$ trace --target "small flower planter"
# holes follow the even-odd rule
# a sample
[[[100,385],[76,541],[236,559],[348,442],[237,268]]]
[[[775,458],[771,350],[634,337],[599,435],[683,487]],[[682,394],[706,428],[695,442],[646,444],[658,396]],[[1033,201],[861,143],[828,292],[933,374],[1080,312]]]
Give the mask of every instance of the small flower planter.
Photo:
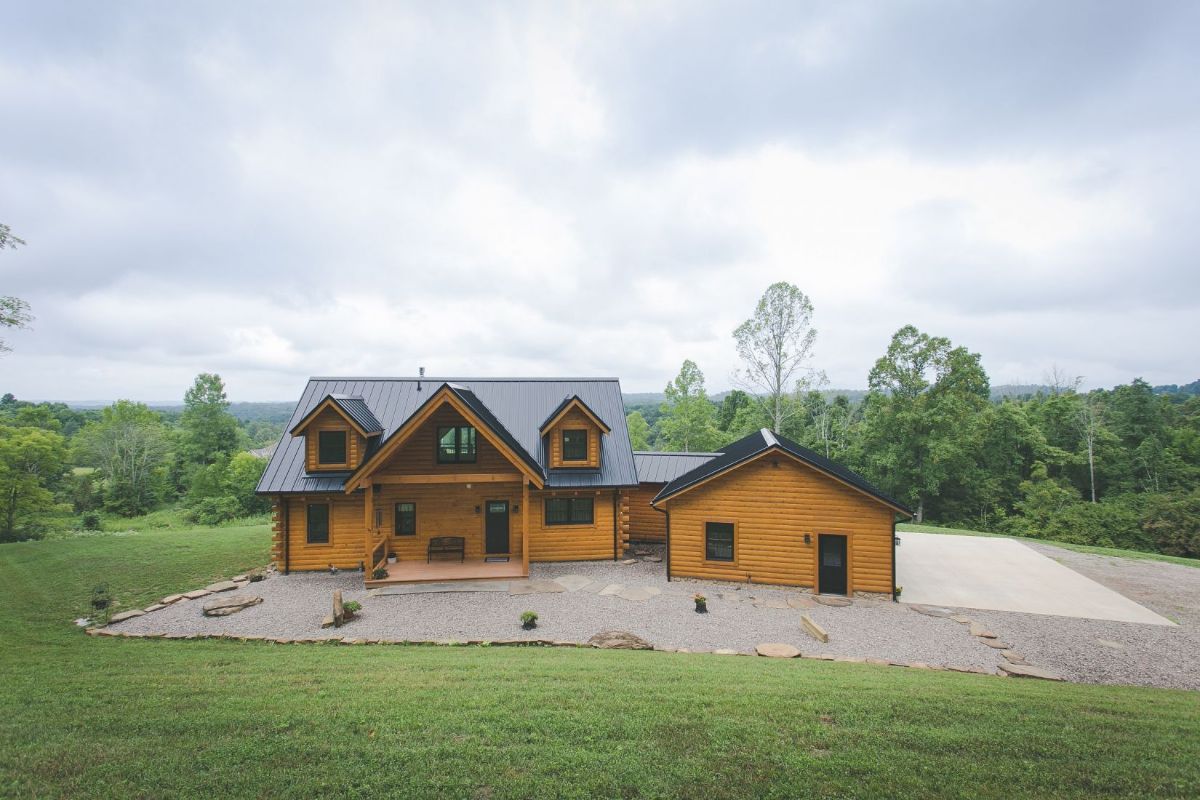
[[[695,612],[700,614],[707,613],[707,598],[698,594],[694,596]]]
[[[538,615],[532,611],[525,611],[520,616],[523,630],[531,630],[537,627],[537,623]]]

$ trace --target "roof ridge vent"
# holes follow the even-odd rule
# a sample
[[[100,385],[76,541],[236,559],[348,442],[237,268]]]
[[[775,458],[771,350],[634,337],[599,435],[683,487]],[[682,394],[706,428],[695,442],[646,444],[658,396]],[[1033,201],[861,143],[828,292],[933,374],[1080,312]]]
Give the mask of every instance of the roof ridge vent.
[[[768,446],[777,446],[779,443],[772,431],[765,427],[760,429],[760,433]]]

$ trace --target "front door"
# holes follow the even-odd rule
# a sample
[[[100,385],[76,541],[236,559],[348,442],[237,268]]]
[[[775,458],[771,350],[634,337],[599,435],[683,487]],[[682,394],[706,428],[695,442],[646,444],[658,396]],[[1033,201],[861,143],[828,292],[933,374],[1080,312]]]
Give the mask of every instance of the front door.
[[[508,501],[499,500],[495,501],[486,501],[485,528],[485,553],[489,555],[494,554],[507,554],[509,550],[509,506]]]
[[[819,564],[818,589],[819,593],[845,595],[847,591],[847,539],[846,535],[826,534],[819,534]]]

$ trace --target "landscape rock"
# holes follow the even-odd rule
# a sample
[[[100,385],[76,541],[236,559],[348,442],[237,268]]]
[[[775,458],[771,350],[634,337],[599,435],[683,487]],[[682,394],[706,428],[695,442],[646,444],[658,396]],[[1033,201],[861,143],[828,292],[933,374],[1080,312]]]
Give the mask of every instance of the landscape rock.
[[[1096,643],[1105,647],[1116,650],[1124,650],[1126,649],[1125,645],[1115,641],[1103,639],[1096,639]]]
[[[997,638],[996,634],[985,628],[981,625],[975,622],[971,622],[969,625],[969,631],[970,635],[983,638],[993,639]]]
[[[621,565],[632,565],[638,563],[638,559],[634,558],[626,559],[620,562]]]
[[[235,595],[226,597],[204,604],[203,609],[203,614],[210,617],[227,616],[249,607],[262,603],[264,598],[248,595]]]
[[[345,614],[341,589],[334,591],[332,597],[332,615],[334,627],[339,627],[345,623]]]
[[[544,593],[561,593],[566,591],[566,588],[561,584],[555,581],[549,580],[531,580],[525,581],[514,582],[509,586],[509,595],[526,595]]]
[[[640,587],[627,587],[618,594],[617,596],[629,601],[642,602],[647,600],[652,596],[651,593]]]
[[[218,582],[205,587],[208,592],[216,593],[233,590],[237,588],[237,585],[234,581],[229,580]]]
[[[998,666],[1002,673],[1016,677],[1027,677],[1055,681],[1060,681],[1064,680],[1061,676],[1050,670],[1026,664],[1006,663],[1002,663]]]
[[[555,581],[562,586],[569,592],[574,592],[584,588],[593,582],[592,578],[584,575],[564,575],[556,577]]]
[[[182,594],[173,594],[162,598],[159,602],[164,605],[170,605],[184,598]]]
[[[235,582],[245,582],[249,580],[249,576],[245,574],[234,576],[231,580]]]
[[[130,611],[122,612],[112,615],[109,620],[110,623],[118,623],[128,619],[143,616],[145,612],[139,609],[131,610]]]
[[[783,643],[761,643],[756,646],[755,650],[759,656],[771,658],[798,658],[801,654],[799,649],[791,645]]]
[[[999,650],[1008,650],[1012,648],[1006,643],[997,639],[980,638],[979,641],[991,648]]]
[[[193,599],[197,599],[211,595],[213,593],[206,589],[201,589],[185,593],[184,593],[182,597],[189,600]]]
[[[915,612],[928,616],[940,618],[951,618],[955,615],[953,611],[949,609],[940,607],[926,606],[917,604],[913,604],[909,606]]]
[[[786,604],[793,609],[807,609],[815,607],[817,604],[812,598],[801,594],[789,594],[786,598]]]
[[[660,556],[651,556],[644,559],[646,562],[655,563],[661,563],[664,559]]]
[[[143,609],[147,613],[153,612],[161,609],[166,607],[166,604],[159,603],[157,604],[153,604]]]
[[[950,617],[950,619],[961,624],[970,624],[974,621],[969,617],[964,615],[956,614]]]
[[[738,655],[738,651],[734,649],[723,648],[714,650],[713,649],[713,654],[720,655]]]
[[[1022,664],[1026,663],[1024,656],[1017,652],[1010,650],[1002,650],[1000,652],[1001,656],[1011,663],[1018,663]]]
[[[814,595],[813,600],[823,605],[833,607],[844,607],[853,605],[852,600],[846,597],[834,595]]]
[[[653,645],[640,637],[625,631],[610,630],[601,632],[594,635],[587,640],[587,644],[600,649],[653,650]]]

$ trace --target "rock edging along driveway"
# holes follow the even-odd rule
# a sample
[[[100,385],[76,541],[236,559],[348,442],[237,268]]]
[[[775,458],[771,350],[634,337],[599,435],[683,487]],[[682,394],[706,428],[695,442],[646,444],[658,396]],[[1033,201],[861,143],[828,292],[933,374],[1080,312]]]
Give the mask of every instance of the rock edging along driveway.
[[[396,640],[350,637],[305,637],[297,638],[219,633],[195,633],[191,634],[117,631],[112,628],[85,628],[88,636],[135,639],[156,639],[184,641],[214,640],[281,645],[370,645],[468,647],[553,647],[587,649],[621,649],[696,655],[732,655],[761,657],[772,660],[800,659],[962,673],[998,677],[1010,675],[1058,681],[1063,680],[1049,671],[1027,666],[1009,665],[994,673],[981,668],[955,665],[942,666],[916,662],[905,662],[822,654],[806,654],[793,647],[776,643],[764,643],[753,651],[738,651],[729,649],[703,650],[658,647],[642,648],[610,648],[595,643],[542,639],[452,640]],[[790,648],[785,652],[779,648]]]

